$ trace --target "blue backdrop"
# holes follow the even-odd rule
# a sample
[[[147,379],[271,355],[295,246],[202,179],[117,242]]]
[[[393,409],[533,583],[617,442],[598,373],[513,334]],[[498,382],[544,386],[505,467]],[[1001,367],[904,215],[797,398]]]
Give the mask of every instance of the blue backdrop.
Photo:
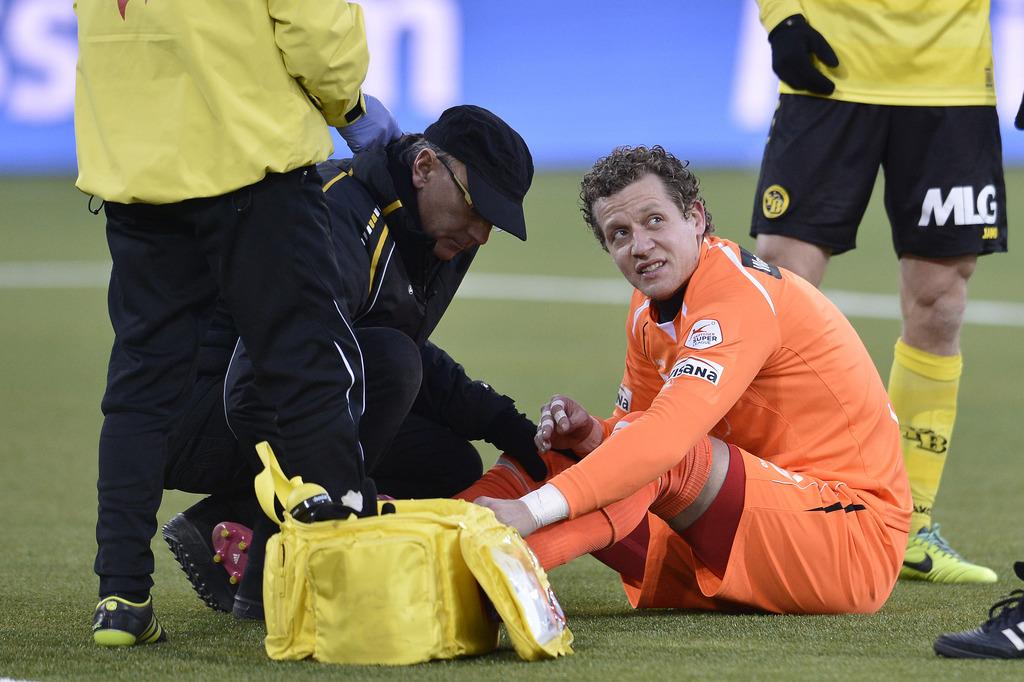
[[[754,0],[681,1],[527,0],[512,3],[489,0],[361,0],[366,14],[372,59],[365,90],[378,96],[393,109],[405,130],[421,130],[446,106],[467,101],[489,107],[512,123],[528,141],[540,167],[585,166],[617,144],[659,143],[701,165],[756,165],[776,100],[776,83],[770,69],[770,54]],[[0,0],[0,173],[69,172],[75,167],[73,122],[74,66],[77,53],[72,0]],[[1007,162],[1024,163],[1024,135],[1009,126],[1024,88],[1024,0],[994,0],[992,16],[998,94]],[[339,139],[337,154],[348,153]]]

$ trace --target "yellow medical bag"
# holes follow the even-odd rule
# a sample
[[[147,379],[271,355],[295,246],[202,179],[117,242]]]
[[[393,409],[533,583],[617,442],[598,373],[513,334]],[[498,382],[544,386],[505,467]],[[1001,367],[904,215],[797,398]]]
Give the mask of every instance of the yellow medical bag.
[[[297,477],[289,480],[281,470],[268,443],[256,447],[266,468],[256,478],[257,495],[265,512],[280,525],[280,532],[271,537],[267,546],[263,592],[267,632],[265,644],[268,655],[275,660],[312,659],[333,663],[398,665],[487,653],[498,648],[498,615],[503,620],[516,651],[526,660],[538,660],[571,654],[572,635],[546,577],[517,531],[498,522],[490,510],[464,501],[440,499],[394,501],[395,514],[303,524],[286,512],[281,520],[274,507],[274,496],[284,505],[293,489],[304,483]]]

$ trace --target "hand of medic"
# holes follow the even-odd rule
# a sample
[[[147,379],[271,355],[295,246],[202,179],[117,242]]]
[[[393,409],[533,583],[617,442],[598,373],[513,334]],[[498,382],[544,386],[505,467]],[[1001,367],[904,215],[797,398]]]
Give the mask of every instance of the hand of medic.
[[[527,504],[518,499],[501,499],[486,497],[475,498],[474,503],[492,510],[499,522],[514,527],[524,538],[538,529],[536,521]]]
[[[362,117],[347,126],[337,129],[353,153],[357,154],[367,149],[385,146],[402,135],[402,133],[398,123],[386,106],[373,96],[364,94],[366,110]]]

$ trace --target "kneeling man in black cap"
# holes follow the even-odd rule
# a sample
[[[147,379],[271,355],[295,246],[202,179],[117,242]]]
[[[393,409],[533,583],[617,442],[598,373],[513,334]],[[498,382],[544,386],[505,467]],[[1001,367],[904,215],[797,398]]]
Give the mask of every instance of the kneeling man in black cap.
[[[451,301],[479,247],[488,241],[494,226],[525,241],[526,229],[522,203],[533,177],[532,157],[522,137],[487,109],[469,105],[450,108],[422,134],[407,134],[382,149],[364,151],[352,159],[327,161],[318,167],[327,201],[332,240],[342,280],[336,284],[338,313],[348,324],[357,342],[358,353],[339,352],[339,360],[354,379],[347,399],[367,472],[373,477],[380,492],[396,497],[447,497],[465,488],[482,474],[481,459],[469,440],[484,439],[517,460],[539,481],[547,473],[532,444],[536,426],[516,409],[514,401],[482,382],[469,379],[460,365],[428,339]],[[262,618],[262,546],[274,529],[255,503],[252,480],[257,465],[254,443],[269,439],[277,451],[274,411],[264,404],[246,352],[226,314],[220,314],[208,332],[192,402],[170,442],[164,487],[212,495],[172,519],[164,528],[164,536],[198,594],[210,606],[243,617]],[[226,571],[214,562],[211,532],[215,524],[228,520],[255,527],[244,578],[237,590]],[[287,468],[287,451],[277,453]]]

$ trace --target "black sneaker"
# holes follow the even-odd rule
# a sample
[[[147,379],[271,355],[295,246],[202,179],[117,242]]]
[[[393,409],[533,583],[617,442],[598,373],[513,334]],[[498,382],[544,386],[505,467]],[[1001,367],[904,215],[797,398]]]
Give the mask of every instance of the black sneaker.
[[[216,610],[231,613],[237,585],[231,583],[229,574],[213,559],[216,555],[212,541],[212,533],[215,524],[190,513],[194,507],[174,516],[162,529],[162,535],[195,591],[206,605]]]
[[[934,651],[941,656],[956,658],[994,658],[1007,659],[1024,658],[1024,590],[1017,589],[1011,592],[1009,596],[995,603],[989,610],[989,619],[973,630],[941,635],[934,643]],[[1016,562],[1014,568],[1018,577],[1024,580],[1024,562]]]
[[[166,634],[154,614],[151,596],[145,602],[135,603],[118,596],[108,596],[99,601],[94,611],[92,628],[95,644],[109,647],[156,643],[166,641]]]
[[[262,600],[249,599],[241,596],[236,595],[234,599],[232,613],[236,619],[245,620],[256,620],[263,621],[265,616],[264,613],[264,608]]]

